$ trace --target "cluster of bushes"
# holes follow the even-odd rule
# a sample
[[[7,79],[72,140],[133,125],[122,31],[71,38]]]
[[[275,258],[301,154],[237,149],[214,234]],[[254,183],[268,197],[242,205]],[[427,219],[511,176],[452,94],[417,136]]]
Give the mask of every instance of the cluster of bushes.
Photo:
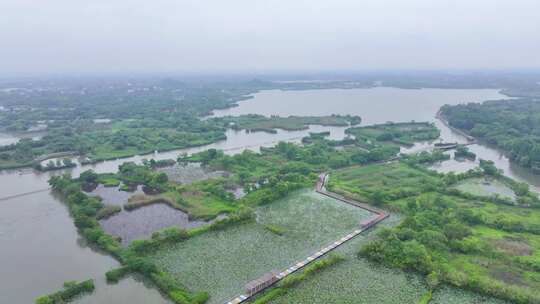
[[[417,198],[408,198],[405,211],[409,216],[396,228],[383,230],[379,233],[378,238],[365,246],[360,250],[360,255],[394,267],[411,270],[416,270],[427,275],[434,271],[438,272],[442,271],[440,264],[442,261],[441,257],[450,249],[459,247],[459,243],[465,238],[471,234],[470,228],[462,222],[455,215],[456,204],[447,198],[439,195],[424,195]]]
[[[41,296],[36,299],[36,304],[60,304],[69,302],[78,296],[84,293],[91,293],[95,288],[93,280],[87,280],[78,283],[74,281],[65,282],[62,290],[49,295]]]
[[[498,220],[492,223],[486,223],[482,215],[472,210],[459,208],[451,198],[434,193],[408,198],[404,210],[408,217],[397,227],[383,230],[379,233],[377,238],[360,249],[359,255],[389,266],[409,270],[413,270],[426,275],[426,280],[431,288],[435,288],[439,283],[444,282],[519,303],[538,303],[540,298],[527,290],[517,286],[507,285],[493,279],[486,275],[468,275],[454,268],[448,262],[454,254],[469,254],[492,257],[495,253],[492,248],[472,236],[472,225],[485,224],[502,230],[519,231],[517,226],[503,226],[508,224]]]
[[[412,166],[423,164],[427,164],[450,159],[450,156],[438,150],[435,150],[431,152],[423,151],[419,153],[413,154],[406,154],[401,157],[402,161]],[[418,166],[422,168],[424,167]]]
[[[153,171],[150,165],[138,165],[132,162],[125,162],[119,166],[119,171],[117,174],[118,178],[125,184],[132,185],[144,185],[149,188],[157,192],[165,192],[168,188],[168,177],[165,173],[161,172],[157,172]]]
[[[149,159],[151,160],[144,159],[142,162],[144,163],[142,164],[153,169],[158,168],[160,168],[172,166],[176,164],[176,161],[173,159],[165,159],[161,160]]]
[[[538,118],[540,107],[534,98],[525,98],[521,99],[492,101],[485,102],[481,104],[473,103],[452,106],[446,105],[441,108],[442,113],[448,120],[451,126],[464,130],[476,137],[483,139],[507,152],[510,159],[525,167],[531,168],[534,172],[540,172],[540,142],[538,131],[540,124]]]
[[[116,283],[128,274],[136,272],[150,279],[158,288],[162,292],[168,296],[175,304],[201,304],[206,302],[208,298],[208,294],[204,292],[194,293],[189,292],[183,285],[167,273],[159,269],[154,263],[150,262],[144,258],[138,256],[132,252],[127,252],[124,265],[118,268],[108,271],[106,274],[107,281],[111,283]]]
[[[457,158],[464,158],[474,160],[476,159],[476,154],[472,152],[471,153],[467,147],[459,144],[454,153],[454,157]]]
[[[109,205],[105,206],[98,211],[96,215],[96,219],[99,220],[106,219],[120,212],[121,212],[122,208],[120,206],[114,205]]]
[[[477,167],[477,168],[473,169],[469,169],[468,171],[461,173],[455,174],[457,173],[451,172],[443,175],[442,177],[446,185],[449,186],[454,185],[461,181],[472,178],[476,178],[483,177],[484,175],[482,171],[482,170]]]
[[[286,196],[293,191],[299,189],[306,187],[308,185],[304,182],[291,182],[283,180],[282,181],[270,182],[258,188],[257,191],[249,190],[247,195],[240,200],[244,203],[249,206],[261,205],[268,204]]]

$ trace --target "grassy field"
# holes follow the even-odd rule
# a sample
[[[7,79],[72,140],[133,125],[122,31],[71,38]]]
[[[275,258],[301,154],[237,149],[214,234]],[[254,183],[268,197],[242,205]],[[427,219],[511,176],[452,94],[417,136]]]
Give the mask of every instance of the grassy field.
[[[540,235],[525,233],[507,232],[483,226],[474,226],[473,233],[468,239],[475,242],[486,249],[489,254],[475,253],[477,254],[461,254],[457,253],[453,254],[449,262],[451,266],[458,271],[468,276],[472,276],[488,278],[502,283],[506,285],[512,285],[519,288],[528,289],[531,291],[540,290],[540,272],[529,265],[540,265]]]
[[[423,186],[429,183],[439,183],[438,178],[421,171],[412,168],[400,162],[394,162],[386,164],[374,164],[361,167],[350,167],[340,170],[331,173],[328,188],[333,191],[355,198],[361,201],[372,202],[373,195],[377,192],[381,193],[389,199],[396,198],[406,195],[408,196],[422,193],[424,190]]]
[[[211,219],[222,213],[228,213],[238,209],[238,207],[235,203],[205,192],[198,191],[196,187],[190,187],[189,190],[175,191],[168,192],[162,195],[172,199],[179,208],[187,212],[191,218],[204,219]]]
[[[286,198],[265,206],[257,207],[257,222],[238,226],[234,226],[222,231],[212,231],[159,251],[150,258],[192,290],[207,290],[211,296],[209,303],[221,303],[232,298],[243,291],[244,284],[273,269],[280,270],[289,266],[296,261],[304,258],[356,228],[361,220],[369,216],[368,212],[317,194],[310,190],[301,190],[290,195]],[[269,225],[280,227],[280,234],[273,233],[267,229]]]
[[[449,186],[443,177],[398,162],[343,169],[331,174],[329,188],[334,191],[371,202],[380,194],[384,197],[381,205],[399,210],[407,215],[407,219],[392,231],[399,242],[393,244],[391,234],[385,236],[383,242],[375,243],[370,252],[386,263],[406,269],[419,268],[424,273],[432,271],[440,272],[441,281],[478,290],[503,297],[515,299],[520,303],[529,303],[540,299],[535,291],[540,290],[540,209],[514,206],[489,199],[494,193],[510,195],[514,192],[502,182],[494,180],[488,185],[483,184],[484,178],[468,178]],[[413,244],[419,248],[415,260],[425,259],[425,264],[401,264],[407,258],[400,256],[398,246],[408,246]],[[474,194],[474,198],[449,191],[451,189],[457,189],[468,194]],[[437,303],[444,303],[440,298]]]

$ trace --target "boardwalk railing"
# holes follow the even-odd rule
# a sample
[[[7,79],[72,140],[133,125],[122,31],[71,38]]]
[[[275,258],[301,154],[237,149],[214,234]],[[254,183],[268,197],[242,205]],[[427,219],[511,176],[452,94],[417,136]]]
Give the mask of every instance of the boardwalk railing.
[[[374,214],[371,218],[362,223],[360,228],[355,230],[350,233],[316,252],[305,259],[296,263],[275,275],[275,277],[272,281],[272,283],[254,293],[248,294],[242,294],[230,301],[226,302],[226,304],[238,304],[243,303],[249,300],[259,293],[270,287],[286,277],[294,273],[315,261],[323,257],[330,252],[357,236],[363,232],[368,230],[387,218],[389,214],[379,209],[364,203],[349,199],[336,193],[330,192],[326,190],[326,185],[328,178],[328,174],[324,173],[319,176],[319,179],[316,184],[315,191],[321,194],[371,212]]]

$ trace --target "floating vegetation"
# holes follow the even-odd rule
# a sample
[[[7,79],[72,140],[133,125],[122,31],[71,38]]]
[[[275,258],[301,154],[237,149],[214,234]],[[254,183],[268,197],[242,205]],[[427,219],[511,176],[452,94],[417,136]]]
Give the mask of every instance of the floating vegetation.
[[[209,232],[161,250],[151,256],[152,260],[182,282],[191,290],[204,290],[210,293],[209,303],[224,303],[243,291],[244,284],[262,275],[272,269],[285,269],[298,260],[303,259],[328,244],[357,228],[360,221],[369,217],[371,213],[320,195],[311,190],[302,190],[293,193],[285,198],[264,206],[256,208],[257,222],[230,227],[225,230]],[[281,236],[269,231],[264,226],[269,224],[277,225],[288,231]]]
[[[513,190],[503,182],[496,179],[478,178],[472,178],[463,181],[457,184],[455,188],[463,192],[475,195],[484,196],[492,196],[497,195],[504,198],[515,202],[516,196]]]
[[[263,226],[265,227],[264,228],[269,231],[277,235],[282,235],[285,233],[285,229],[283,227],[276,225],[271,224],[267,224]]]
[[[199,163],[187,163],[185,164],[176,164],[172,166],[158,168],[157,171],[166,173],[170,181],[183,184],[189,184],[194,182],[208,179],[213,178],[221,177],[225,177],[229,175],[229,173],[224,171],[212,171],[206,168],[201,167]]]
[[[508,302],[491,297],[486,296],[466,290],[454,288],[448,286],[444,286],[438,289],[433,293],[432,300],[428,303],[433,304],[508,304]]]

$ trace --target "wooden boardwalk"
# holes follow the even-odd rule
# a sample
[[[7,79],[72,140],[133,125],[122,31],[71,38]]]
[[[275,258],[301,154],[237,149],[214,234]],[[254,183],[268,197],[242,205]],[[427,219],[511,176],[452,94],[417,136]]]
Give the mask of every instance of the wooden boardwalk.
[[[379,209],[364,203],[349,199],[335,193],[326,190],[326,185],[328,178],[328,174],[324,173],[320,175],[315,188],[315,191],[321,194],[371,212],[375,215],[365,222],[362,226],[316,252],[305,259],[297,262],[286,269],[280,272],[276,276],[277,280],[271,285],[257,292],[259,293],[288,276],[294,273],[315,261],[323,257],[329,253],[360,234],[370,229],[389,216],[389,214]],[[249,296],[250,295],[241,294],[232,300],[225,303],[228,304],[239,304],[248,301],[257,294]]]

